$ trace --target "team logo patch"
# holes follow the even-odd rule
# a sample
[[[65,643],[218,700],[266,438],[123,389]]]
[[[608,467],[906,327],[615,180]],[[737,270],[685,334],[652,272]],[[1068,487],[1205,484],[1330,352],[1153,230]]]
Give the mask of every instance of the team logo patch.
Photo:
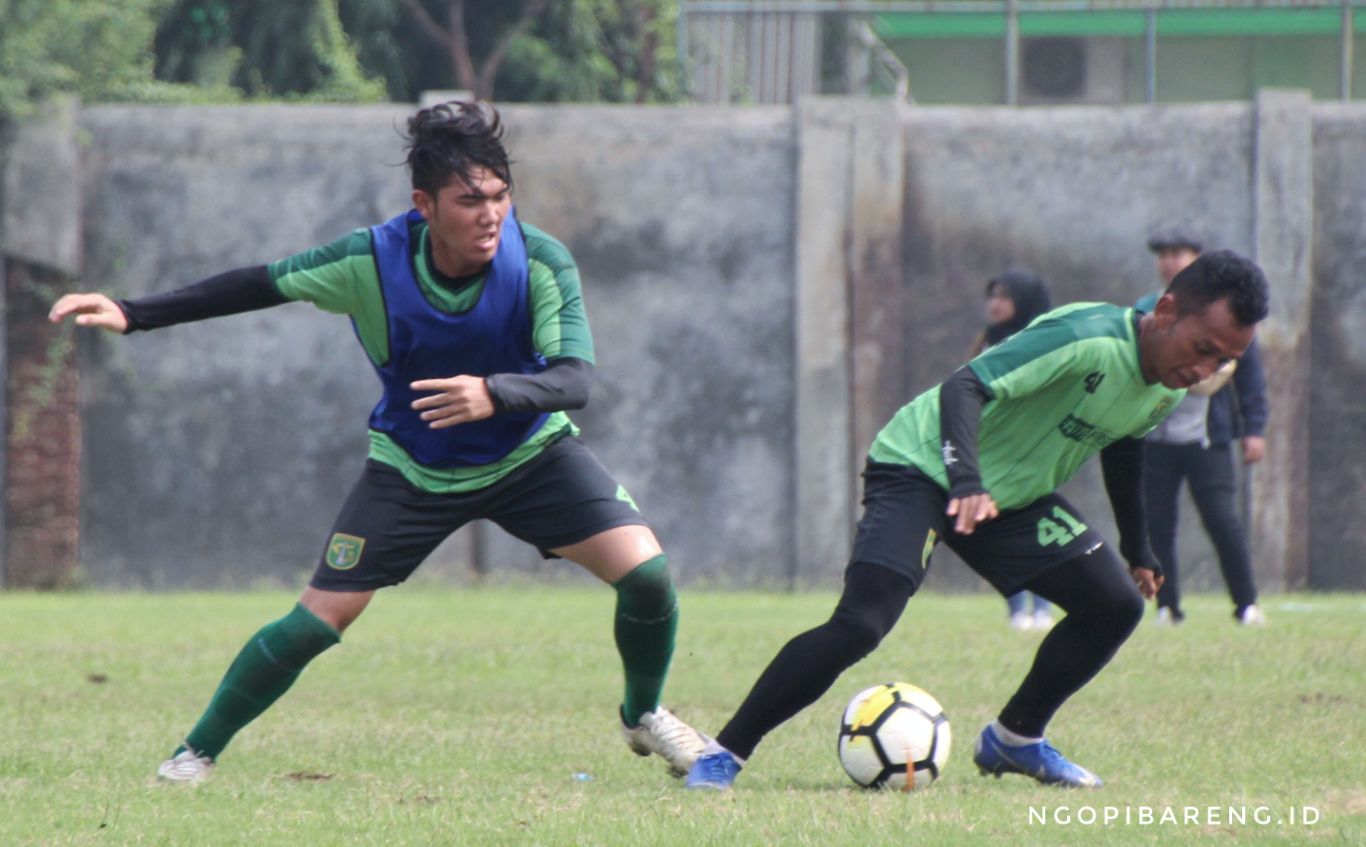
[[[366,539],[343,533],[334,533],[328,546],[325,559],[328,566],[336,570],[348,570],[353,568],[359,563]]]
[[[925,544],[922,551],[921,560],[922,570],[927,570],[928,562],[937,541],[937,532],[931,528],[928,532]]]
[[[1169,407],[1173,406],[1173,401],[1169,398],[1164,398],[1160,399],[1153,410],[1150,414],[1148,419],[1150,422],[1159,420],[1165,416]]]
[[[637,505],[633,499],[622,485],[618,484],[615,495],[616,499],[627,503],[631,508],[639,513],[640,511]]]

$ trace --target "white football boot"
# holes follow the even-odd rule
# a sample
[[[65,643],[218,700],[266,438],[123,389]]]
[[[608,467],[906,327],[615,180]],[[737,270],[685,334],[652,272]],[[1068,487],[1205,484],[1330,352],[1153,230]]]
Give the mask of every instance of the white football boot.
[[[678,718],[661,705],[656,710],[641,714],[639,726],[629,727],[622,723],[622,732],[625,740],[632,751],[641,756],[658,754],[669,763],[672,774],[680,777],[688,774],[709,739]]]
[[[210,776],[214,767],[212,757],[198,755],[194,750],[187,748],[160,764],[157,774],[159,780],[168,782],[186,784],[197,784]]]
[[[1264,613],[1257,604],[1253,604],[1246,607],[1234,616],[1236,620],[1240,625],[1247,626],[1264,626],[1266,623],[1266,617]]]

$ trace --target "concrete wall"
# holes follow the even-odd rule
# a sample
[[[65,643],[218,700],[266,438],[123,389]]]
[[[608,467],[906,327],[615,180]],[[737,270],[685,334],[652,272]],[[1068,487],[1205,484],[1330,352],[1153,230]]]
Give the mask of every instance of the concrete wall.
[[[1361,588],[1366,585],[1366,527],[1357,504],[1366,488],[1366,207],[1366,138],[1361,107],[1336,104],[1315,105],[1313,126],[1314,180],[1312,337],[1313,357],[1309,375],[1308,413],[1312,436],[1308,444],[1310,534],[1307,553],[1313,585],[1324,588]]]
[[[1143,237],[1153,225],[1178,221],[1203,228],[1212,244],[1254,255],[1273,271],[1278,313],[1265,338],[1282,399],[1267,468],[1251,478],[1259,573],[1265,586],[1366,587],[1358,562],[1366,548],[1352,505],[1366,490],[1359,460],[1366,410],[1361,404],[1366,191],[1361,170],[1366,106],[1309,103],[1301,94],[1269,92],[1254,104],[1037,109],[909,107],[871,101],[812,99],[795,108],[506,107],[521,216],[562,238],[579,260],[600,363],[592,404],[574,415],[592,446],[650,516],[685,583],[837,585],[857,511],[857,472],[871,438],[892,410],[960,365],[980,322],[985,279],[1013,264],[1048,277],[1057,303],[1085,298],[1131,302],[1158,283]],[[365,453],[364,421],[377,387],[346,320],[296,305],[125,338],[81,334],[84,466],[81,565],[93,584],[165,587],[299,583],[310,571]],[[106,106],[80,112],[84,285],[127,297],[172,288],[227,268],[273,260],[385,218],[407,205],[398,132],[409,106],[172,108]],[[472,567],[570,573],[488,527],[460,533],[421,572],[429,579],[461,578]],[[1182,547],[1187,587],[1219,585],[1212,555],[1187,502]],[[1064,491],[1105,534],[1114,530],[1096,468],[1088,467]],[[943,552],[930,579],[939,588],[978,586],[978,580]]]

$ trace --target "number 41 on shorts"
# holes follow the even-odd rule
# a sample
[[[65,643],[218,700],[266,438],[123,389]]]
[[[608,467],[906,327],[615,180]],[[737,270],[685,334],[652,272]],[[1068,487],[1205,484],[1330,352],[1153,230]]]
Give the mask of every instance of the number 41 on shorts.
[[[1063,546],[1070,542],[1088,528],[1086,524],[1081,522],[1060,507],[1055,505],[1052,510],[1052,517],[1045,516],[1040,518],[1037,524],[1037,540],[1040,546],[1046,547],[1052,544]]]

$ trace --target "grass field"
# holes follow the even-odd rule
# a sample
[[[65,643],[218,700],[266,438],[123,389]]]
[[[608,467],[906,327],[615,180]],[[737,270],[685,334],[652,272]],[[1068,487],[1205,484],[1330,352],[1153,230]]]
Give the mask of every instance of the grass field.
[[[1055,744],[1108,781],[1100,792],[1065,792],[1021,778],[983,779],[970,764],[972,739],[1018,683],[1040,635],[1006,630],[1003,603],[994,596],[922,595],[878,651],[846,674],[821,702],[768,737],[730,795],[684,792],[661,764],[629,755],[613,724],[620,676],[610,638],[611,592],[584,587],[436,589],[412,586],[382,593],[341,645],[318,659],[291,692],[228,748],[213,779],[196,789],[155,784],[154,768],[198,715],[232,656],[255,628],[287,611],[292,594],[0,594],[0,844],[387,845],[1154,844],[1366,844],[1366,595],[1283,595],[1266,598],[1270,626],[1254,631],[1233,626],[1223,597],[1192,597],[1186,625],[1163,631],[1146,621],[1108,669],[1064,709],[1050,729]],[[700,728],[716,731],[785,639],[828,616],[834,595],[692,592],[683,594],[684,618],[667,702]],[[916,795],[863,792],[846,780],[833,751],[843,702],[868,684],[895,679],[915,682],[939,697],[953,722],[957,742],[942,780]]]

